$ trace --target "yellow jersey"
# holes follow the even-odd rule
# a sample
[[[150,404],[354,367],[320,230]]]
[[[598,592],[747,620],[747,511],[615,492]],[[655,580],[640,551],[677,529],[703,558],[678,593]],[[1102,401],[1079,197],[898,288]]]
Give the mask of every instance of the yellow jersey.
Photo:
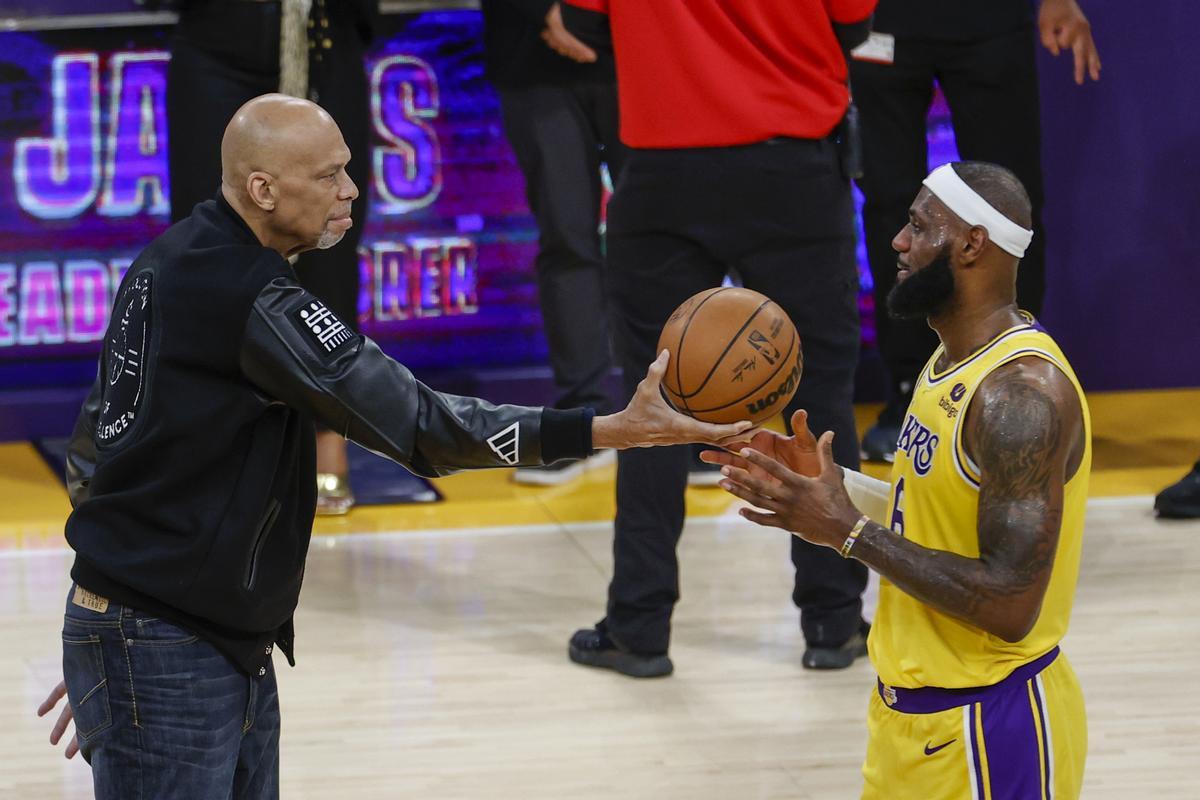
[[[934,368],[944,349],[939,347],[920,375],[900,435],[893,468],[888,520],[878,521],[919,545],[972,558],[979,558],[977,523],[980,472],[963,449],[963,420],[974,393],[989,372],[1018,358],[1035,357],[1051,361],[1066,375],[1078,393],[1085,430],[1085,451],[1078,469],[1065,486],[1062,521],[1052,573],[1039,615],[1027,637],[1011,643],[941,612],[902,591],[882,578],[878,608],[868,643],[871,660],[884,684],[904,688],[931,686],[959,688],[991,685],[1003,679],[1014,669],[1045,654],[1058,643],[1067,630],[1077,580],[1091,461],[1091,426],[1087,403],[1075,374],[1052,338],[1028,315],[1025,322],[1003,332],[966,359],[939,372]]]

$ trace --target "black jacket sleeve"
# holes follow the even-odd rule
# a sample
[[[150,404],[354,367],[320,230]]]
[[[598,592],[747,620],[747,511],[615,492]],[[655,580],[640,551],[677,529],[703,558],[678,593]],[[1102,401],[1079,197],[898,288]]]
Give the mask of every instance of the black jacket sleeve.
[[[65,461],[65,480],[71,504],[73,508],[88,498],[90,491],[90,482],[95,470],[97,459],[95,439],[95,426],[100,413],[101,397],[101,369],[86,398],[79,414],[69,441]]]
[[[290,278],[276,278],[258,295],[247,321],[240,359],[243,374],[265,394],[312,415],[326,426],[369,449],[394,460],[421,475],[435,477],[460,469],[541,464],[560,458],[584,458],[591,450],[591,412],[581,409],[565,411],[508,405],[495,406],[483,400],[436,392],[415,379],[409,370],[383,353],[375,343],[345,327],[324,305]]]

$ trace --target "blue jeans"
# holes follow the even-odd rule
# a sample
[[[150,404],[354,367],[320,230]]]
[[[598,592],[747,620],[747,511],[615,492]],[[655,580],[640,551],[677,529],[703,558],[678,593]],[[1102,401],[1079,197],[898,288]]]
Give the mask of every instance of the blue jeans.
[[[74,585],[67,601],[63,632],[63,669],[67,692],[74,714],[81,752],[92,768],[96,800],[148,800],[162,798],[257,800],[278,797],[280,712],[274,671],[259,679],[248,677],[212,645],[185,630],[126,606],[110,603],[103,613],[72,603]]]

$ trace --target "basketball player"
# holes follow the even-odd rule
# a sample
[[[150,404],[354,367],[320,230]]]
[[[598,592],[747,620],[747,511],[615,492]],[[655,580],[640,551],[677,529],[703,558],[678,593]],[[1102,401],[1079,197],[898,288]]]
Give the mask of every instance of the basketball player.
[[[67,756],[77,747],[92,766],[95,797],[277,798],[280,707],[272,659],[276,645],[293,662],[293,616],[301,586],[315,506],[315,420],[427,477],[462,468],[502,467],[586,457],[593,449],[672,444],[739,436],[751,425],[709,426],[669,410],[658,390],[667,357],[663,353],[629,407],[613,415],[504,405],[434,392],[299,285],[287,257],[312,249],[332,247],[352,225],[351,208],[358,191],[345,169],[351,154],[330,114],[310,102],[275,94],[255,98],[238,110],[223,136],[221,191],[148,245],[123,279],[108,329],[97,381],[80,414],[68,452],[68,484],[73,507],[65,537],[76,552],[63,629],[63,682],[41,707],[44,715],[67,693],[69,701],[50,739],[57,743],[73,714],[77,726]]]
[[[1080,686],[1058,644],[1067,628],[1077,577],[1091,458],[1089,414],[1080,383],[1052,338],[1014,303],[1018,262],[1031,240],[1029,196],[1012,173],[996,165],[968,162],[941,167],[928,176],[892,246],[900,253],[898,282],[888,299],[891,314],[926,317],[942,342],[920,375],[902,429],[890,486],[834,466],[831,432],[813,442],[811,433],[792,439],[764,432],[740,455],[705,453],[707,461],[723,464],[724,488],[762,510],[743,509],[743,516],[762,525],[782,528],[868,565],[882,576],[878,611],[869,639],[869,653],[880,679],[870,703],[863,798],[920,799],[1074,798],[1080,791],[1088,738]]]
[[[936,79],[950,109],[956,148],[964,159],[996,162],[1014,171],[1030,195],[1035,236],[1019,270],[1017,295],[1021,308],[1039,314],[1045,290],[1046,247],[1041,225],[1043,194],[1040,111],[1036,46],[1038,38],[1052,55],[1073,54],[1075,83],[1099,79],[1101,63],[1088,21],[1076,0],[880,0],[872,26],[871,41],[850,60],[851,82],[862,121],[864,172],[857,184],[863,193],[864,242],[874,282],[876,334],[879,353],[886,369],[889,396],[876,421],[862,436],[863,458],[891,462],[915,379],[937,344],[937,338],[921,320],[899,320],[888,317],[886,298],[896,279],[890,240],[906,219],[908,206],[927,171],[926,120]]]

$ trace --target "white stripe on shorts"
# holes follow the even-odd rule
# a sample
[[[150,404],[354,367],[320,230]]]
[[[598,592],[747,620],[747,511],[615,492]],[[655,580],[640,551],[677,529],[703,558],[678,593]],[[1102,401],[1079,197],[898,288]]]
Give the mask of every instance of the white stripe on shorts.
[[[962,706],[963,715],[964,741],[968,772],[968,781],[971,788],[971,794],[972,800],[981,800],[978,795],[978,789],[979,777],[975,768],[975,759],[973,733],[971,722],[971,704]]]

